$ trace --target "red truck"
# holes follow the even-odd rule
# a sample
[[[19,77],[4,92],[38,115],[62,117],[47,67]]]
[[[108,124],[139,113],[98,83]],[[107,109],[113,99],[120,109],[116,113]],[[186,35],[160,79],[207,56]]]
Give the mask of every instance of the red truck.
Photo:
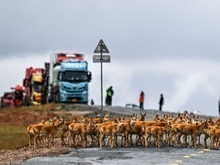
[[[25,89],[24,88],[25,93],[24,100],[24,105],[28,106],[31,105],[45,104],[47,101],[48,89],[49,73],[50,65],[49,63],[45,63],[45,68],[36,68],[30,67],[26,69],[25,77],[23,81],[23,85]]]
[[[24,87],[20,85],[16,85],[18,86],[12,87],[11,86],[12,92],[5,92],[3,96],[1,98],[1,107],[3,108],[7,107],[5,108],[9,108],[21,106],[23,105],[23,97]]]

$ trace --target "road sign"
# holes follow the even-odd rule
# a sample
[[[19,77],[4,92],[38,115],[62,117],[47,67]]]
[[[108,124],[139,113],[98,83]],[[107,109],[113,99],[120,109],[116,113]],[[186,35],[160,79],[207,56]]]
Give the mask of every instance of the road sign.
[[[99,62],[101,67],[101,115],[103,115],[103,68],[102,70],[103,66],[103,62],[110,62],[110,56],[108,55],[103,55],[103,53],[109,53],[109,51],[103,40],[101,39],[98,44],[94,51],[94,53],[100,53],[100,55],[95,55],[94,54],[93,59],[94,64],[95,62]]]
[[[95,50],[94,49],[94,53],[109,53],[109,51],[103,40],[101,39],[98,44]]]
[[[99,55],[94,55],[93,57],[93,61],[94,63],[103,62],[109,63],[110,61],[110,55],[101,55],[103,56]],[[102,56],[102,60],[101,58]]]

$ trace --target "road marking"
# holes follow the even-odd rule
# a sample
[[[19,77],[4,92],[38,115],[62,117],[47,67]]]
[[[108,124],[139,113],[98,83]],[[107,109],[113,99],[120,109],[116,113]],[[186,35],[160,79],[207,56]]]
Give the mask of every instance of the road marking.
[[[184,158],[190,158],[190,156],[189,155],[185,155]]]
[[[191,156],[197,156],[197,154],[191,154]]]
[[[178,163],[182,163],[182,160],[174,160]]]
[[[194,157],[197,156],[197,154],[190,154],[190,155],[185,155],[184,158],[191,158],[191,157]],[[198,151],[198,154],[204,154],[205,151],[210,151],[210,149],[203,149],[203,150]],[[183,162],[182,160],[177,160],[177,159],[175,160],[176,163],[173,163],[171,165],[178,165],[178,163],[182,163]],[[177,163],[177,164],[176,164]]]
[[[197,153],[202,154],[204,153],[204,151],[200,151]]]

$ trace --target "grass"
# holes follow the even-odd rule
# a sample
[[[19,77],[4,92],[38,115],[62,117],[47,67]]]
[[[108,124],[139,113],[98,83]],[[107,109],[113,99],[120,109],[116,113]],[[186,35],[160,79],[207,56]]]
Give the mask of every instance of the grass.
[[[45,104],[47,105],[33,106],[26,107],[12,108],[2,108],[0,111],[0,150],[12,150],[17,148],[22,147],[28,144],[28,140],[29,136],[26,130],[27,126],[31,124],[40,122],[42,119],[49,118],[60,115],[62,118],[63,116],[61,115],[67,115],[66,113],[63,113],[63,111],[59,111],[60,109],[60,104]],[[71,118],[71,115],[68,115],[68,117]]]
[[[1,125],[0,128],[0,150],[4,150],[15,149],[19,147],[21,147],[27,144],[28,144],[28,134],[26,130],[26,127],[22,126],[15,126],[5,125]]]

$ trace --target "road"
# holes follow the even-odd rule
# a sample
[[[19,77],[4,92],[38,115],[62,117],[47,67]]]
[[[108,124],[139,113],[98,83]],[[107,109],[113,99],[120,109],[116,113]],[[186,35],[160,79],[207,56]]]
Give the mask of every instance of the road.
[[[136,164],[140,165],[145,164],[153,165],[151,164],[164,165],[172,165],[193,164],[206,165],[208,164],[215,165],[219,164],[220,160],[220,151],[216,150],[205,150],[201,148],[200,149],[182,148],[175,148],[165,147],[161,149],[158,149],[152,146],[148,148],[140,147],[133,147],[110,149],[89,148],[83,149],[78,149],[72,150],[68,155],[62,155],[58,157],[39,157],[30,159],[22,163],[22,165],[37,165],[41,164],[48,165],[61,164],[66,165],[70,164],[85,165],[97,165],[101,164],[112,165],[132,165]]]

